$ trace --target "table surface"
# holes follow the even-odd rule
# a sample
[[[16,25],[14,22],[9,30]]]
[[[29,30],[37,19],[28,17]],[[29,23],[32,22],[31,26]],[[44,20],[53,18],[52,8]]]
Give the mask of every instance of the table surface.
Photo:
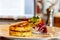
[[[51,27],[47,26],[48,32],[49,37],[56,37],[60,35],[60,28],[58,27]],[[7,32],[9,27],[8,26],[10,25],[5,25],[7,24],[3,25],[0,25],[0,29],[4,32]],[[44,35],[48,35],[47,34],[38,36],[39,37],[43,36],[41,37],[47,37]],[[3,36],[6,36],[7,35],[8,37],[7,33],[6,35]],[[0,34],[1,34],[1,33],[0,32]],[[19,38],[19,37],[18,36],[18,38]]]
[[[51,37],[52,35],[53,34],[53,35],[57,36],[60,35],[60,28],[58,27],[51,27],[47,26],[48,32],[48,34],[49,32]],[[17,23],[15,22],[0,22],[0,30],[2,27],[6,28],[12,23]],[[0,39],[4,39],[5,40],[4,36],[3,38],[2,36]],[[6,31],[5,29],[4,31]],[[57,34],[58,34],[59,35],[57,35]],[[7,40],[7,39],[6,38],[6,40]],[[52,33],[52,34],[51,34],[51,33]]]

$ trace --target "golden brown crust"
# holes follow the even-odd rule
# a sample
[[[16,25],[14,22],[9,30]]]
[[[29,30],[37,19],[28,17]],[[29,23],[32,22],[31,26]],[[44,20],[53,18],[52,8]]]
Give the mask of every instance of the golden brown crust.
[[[31,31],[27,31],[23,32],[24,31],[18,32],[14,31],[10,31],[9,33],[11,36],[15,36],[24,37],[31,36],[32,32]]]
[[[12,36],[19,36],[23,37],[24,35],[24,37],[28,36],[32,36],[30,35],[32,34],[31,27],[27,21],[21,21],[23,22],[16,23],[11,25],[9,29],[9,34]]]
[[[17,26],[21,27],[19,26],[28,24],[28,21],[23,21],[15,23],[14,23],[10,25],[10,27],[12,26],[16,27]]]
[[[23,22],[13,25],[10,26],[9,30],[21,31],[26,31],[31,30],[31,26],[29,26],[29,23],[25,21],[26,22]]]
[[[16,27],[11,26],[9,30],[21,31],[26,31],[31,30],[31,28],[28,24],[27,26],[21,27],[16,26]]]

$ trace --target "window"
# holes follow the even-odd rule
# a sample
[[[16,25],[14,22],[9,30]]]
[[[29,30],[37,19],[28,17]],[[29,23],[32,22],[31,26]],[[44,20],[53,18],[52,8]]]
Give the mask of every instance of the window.
[[[3,18],[12,17],[16,18],[24,16],[28,17],[33,16],[34,10],[34,0],[0,0],[0,18],[1,18],[5,17]],[[28,15],[30,16],[27,16]]]

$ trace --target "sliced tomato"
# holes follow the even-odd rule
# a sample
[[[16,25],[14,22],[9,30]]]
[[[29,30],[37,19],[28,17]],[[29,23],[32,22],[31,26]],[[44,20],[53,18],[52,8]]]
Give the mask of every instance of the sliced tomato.
[[[44,24],[46,22],[42,19],[40,22],[40,24]]]

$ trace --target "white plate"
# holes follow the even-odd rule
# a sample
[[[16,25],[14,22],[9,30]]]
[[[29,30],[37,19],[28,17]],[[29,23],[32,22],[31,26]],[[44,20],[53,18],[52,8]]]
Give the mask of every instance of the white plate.
[[[34,35],[33,35],[29,37],[22,37],[10,36],[9,33],[9,25],[0,25],[0,35],[1,37],[12,38],[18,38],[18,39],[22,38],[26,39],[24,38],[29,39],[50,39],[55,38],[59,38],[59,36],[53,36],[49,35],[49,36],[46,34]],[[58,28],[58,30],[59,30],[59,29]],[[47,38],[47,36],[48,36],[48,37]]]

